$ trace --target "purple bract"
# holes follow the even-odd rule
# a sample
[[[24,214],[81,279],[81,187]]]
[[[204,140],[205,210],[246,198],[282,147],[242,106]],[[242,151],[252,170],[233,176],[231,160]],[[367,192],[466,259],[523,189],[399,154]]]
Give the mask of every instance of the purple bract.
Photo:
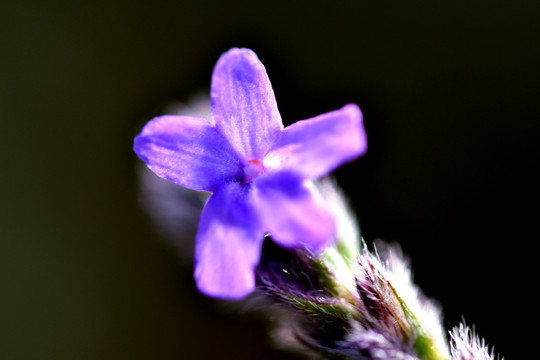
[[[160,116],[150,121],[135,139],[134,150],[153,172],[162,177],[190,189],[212,193],[201,215],[196,241],[195,262],[195,280],[200,291],[209,296],[232,299],[239,299],[251,293],[255,288],[254,269],[259,261],[264,236],[269,233],[274,241],[283,247],[305,247],[316,253],[335,240],[334,220],[310,181],[325,175],[340,165],[361,155],[366,151],[367,145],[360,109],[353,104],[283,128],[273,91],[263,65],[251,50],[234,48],[223,54],[214,69],[211,87],[211,109],[214,120],[185,116]]]

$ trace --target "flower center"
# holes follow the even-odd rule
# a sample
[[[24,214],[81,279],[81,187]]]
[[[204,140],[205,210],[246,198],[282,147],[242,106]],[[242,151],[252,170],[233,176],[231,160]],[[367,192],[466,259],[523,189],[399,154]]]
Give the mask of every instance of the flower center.
[[[252,159],[254,160],[249,160],[243,169],[244,173],[244,183],[248,183],[252,182],[255,178],[259,176],[264,169],[264,167],[262,163],[258,160]]]

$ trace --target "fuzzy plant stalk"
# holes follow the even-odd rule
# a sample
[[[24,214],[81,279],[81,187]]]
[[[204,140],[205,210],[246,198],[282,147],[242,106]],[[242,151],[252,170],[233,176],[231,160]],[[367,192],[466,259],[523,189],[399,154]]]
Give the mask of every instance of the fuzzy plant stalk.
[[[442,324],[441,310],[437,303],[423,295],[421,291],[413,282],[409,262],[397,244],[389,244],[379,240],[374,243],[374,251],[370,251],[360,236],[356,221],[343,195],[332,180],[325,179],[317,184],[337,221],[338,231],[336,243],[317,254],[300,249],[292,250],[283,249],[269,243],[257,271],[260,292],[273,301],[272,306],[280,304],[284,311],[282,317],[278,317],[274,337],[276,343],[316,359],[417,360],[494,360],[496,355],[465,324],[451,330],[449,342]]]
[[[193,102],[190,114],[183,108],[181,112],[155,118],[146,124],[134,141],[134,150],[152,172],[143,172],[143,198],[149,212],[166,236],[176,238],[181,234],[195,237],[194,254],[194,279],[199,292],[214,298],[238,301],[249,297],[251,304],[262,304],[284,315],[272,335],[280,346],[303,353],[309,358],[335,359],[410,360],[487,360],[495,357],[480,339],[464,325],[452,330],[448,341],[441,323],[441,314],[437,305],[425,297],[413,283],[409,265],[398,246],[378,242],[373,252],[368,250],[360,235],[356,221],[335,183],[325,178],[335,168],[364,154],[368,148],[360,108],[354,104],[284,127],[265,68],[252,50],[234,48],[223,54],[216,64],[212,77],[209,106],[203,99]],[[168,181],[157,181],[155,174]]]

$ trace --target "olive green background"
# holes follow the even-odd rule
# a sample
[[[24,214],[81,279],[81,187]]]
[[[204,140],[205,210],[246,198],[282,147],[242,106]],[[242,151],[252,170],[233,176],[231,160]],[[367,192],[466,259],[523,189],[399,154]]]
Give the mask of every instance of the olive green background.
[[[537,278],[534,259],[538,202],[532,197],[538,185],[539,119],[540,4],[535,1],[250,1],[75,1],[0,0],[0,358],[5,360],[58,359],[292,359],[269,346],[264,320],[196,293],[189,263],[180,262],[175,251],[160,239],[137,200],[138,186],[132,140],[143,124],[172,100],[186,100],[193,91],[208,89],[212,67],[221,53],[234,46],[251,47],[266,64],[286,124],[337,108],[348,102],[358,102],[364,112],[371,149],[364,158],[337,171],[337,178],[352,200],[368,244],[376,237],[399,242],[412,260],[416,282],[443,306],[446,326],[454,326],[463,318],[507,359],[524,358],[534,345],[530,328]]]

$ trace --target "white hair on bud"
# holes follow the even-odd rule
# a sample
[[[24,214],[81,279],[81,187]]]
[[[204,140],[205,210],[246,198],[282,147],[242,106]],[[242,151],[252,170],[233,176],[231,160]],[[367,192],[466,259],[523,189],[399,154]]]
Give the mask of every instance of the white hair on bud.
[[[491,351],[485,343],[484,339],[480,339],[475,333],[474,330],[463,324],[461,324],[457,327],[453,328],[450,333],[451,337],[451,351],[453,360],[495,360],[495,356],[492,349]]]
[[[409,260],[404,255],[399,245],[395,244],[390,245],[378,239],[375,243],[376,252],[381,259],[384,275],[389,281],[394,288],[397,294],[403,301],[418,320],[418,322],[428,334],[432,337],[438,348],[449,354],[447,343],[445,337],[445,331],[442,325],[442,312],[440,306],[432,299],[427,298],[413,281],[413,276]]]

